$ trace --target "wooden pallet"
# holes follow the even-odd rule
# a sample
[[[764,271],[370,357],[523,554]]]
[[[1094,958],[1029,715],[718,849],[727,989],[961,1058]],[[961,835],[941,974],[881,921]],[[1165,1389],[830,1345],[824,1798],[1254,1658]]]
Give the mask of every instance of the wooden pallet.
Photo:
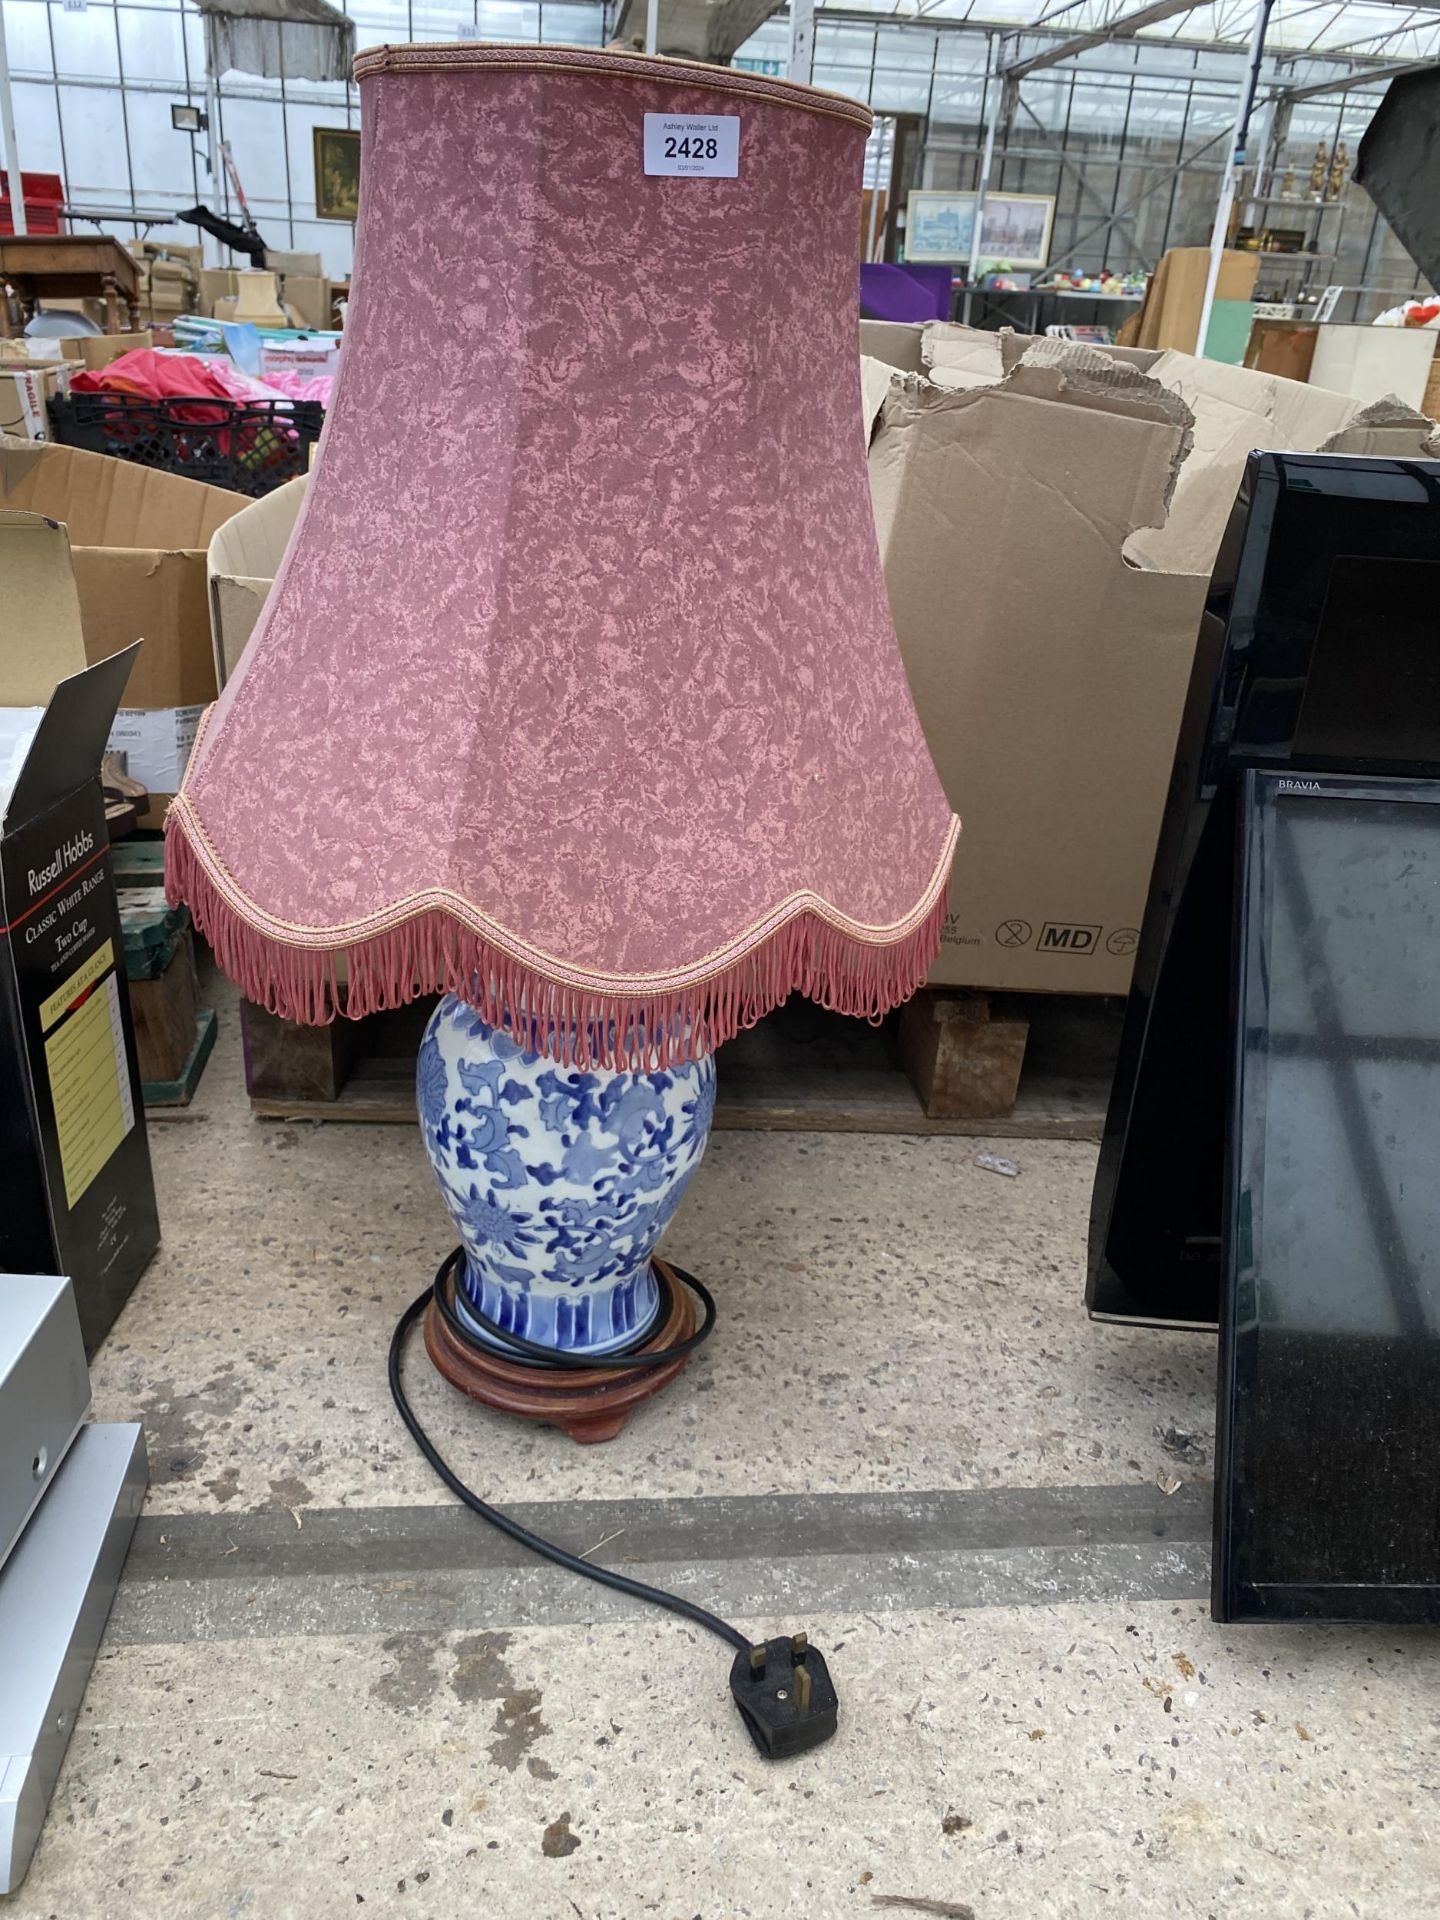
[[[877,1028],[827,1013],[797,998],[721,1049],[716,1127],[727,1129],[1099,1140],[1119,1030],[1119,1002],[1029,996],[994,998],[982,1023],[976,1008],[967,1006],[962,1025],[999,1027],[999,1034],[953,1035],[954,1014],[925,1015],[935,1032],[929,1094],[930,1111],[900,1061],[908,1048],[912,1073],[923,1077],[923,1047],[915,1033],[906,1042],[898,1015]],[[241,1007],[251,1111],[264,1118],[414,1125],[414,1058],[433,1000],[360,1021],[338,1021],[325,1028],[296,1028],[247,1003]],[[957,1047],[968,1039],[990,1058],[985,1112],[947,1112],[934,1090],[955,1080]],[[1013,1096],[1004,1112],[1001,1090],[1012,1067]]]

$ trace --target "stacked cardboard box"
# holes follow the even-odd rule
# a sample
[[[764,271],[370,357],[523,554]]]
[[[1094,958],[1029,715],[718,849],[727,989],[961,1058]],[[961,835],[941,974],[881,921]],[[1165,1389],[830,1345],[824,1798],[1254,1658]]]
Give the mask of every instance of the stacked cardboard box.
[[[146,325],[167,325],[180,314],[194,311],[203,256],[201,246],[167,242],[141,241],[128,249],[141,267],[140,303],[142,319]]]
[[[296,316],[296,325],[317,330],[328,330],[333,326],[330,280],[324,275],[322,255],[313,252],[279,251],[267,248],[265,258],[266,269],[278,274],[283,302]]]
[[[1266,446],[1396,455],[1431,453],[1432,423],[1396,403],[1364,410],[1347,397],[1175,352],[1116,355],[1062,343],[936,325],[923,330],[862,324],[862,349],[891,363],[863,383],[874,422],[869,464],[877,527],[896,628],[922,723],[952,804],[964,823],[936,984],[1097,994],[1126,992],[1207,582],[1250,450]]]
[[[331,282],[322,274],[320,255],[266,251],[266,271],[276,275],[279,297],[290,324],[321,331],[332,328]],[[231,268],[205,269],[199,276],[196,312],[209,317],[236,318],[234,306],[240,292],[241,270]]]

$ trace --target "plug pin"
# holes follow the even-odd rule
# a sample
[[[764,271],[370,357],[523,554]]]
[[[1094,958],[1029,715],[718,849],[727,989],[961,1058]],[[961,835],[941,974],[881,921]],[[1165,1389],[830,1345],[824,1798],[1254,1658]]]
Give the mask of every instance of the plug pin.
[[[767,1658],[767,1647],[765,1643],[751,1646],[749,1657],[750,1671],[754,1677],[763,1677],[766,1668]]]
[[[793,1673],[797,1713],[803,1718],[810,1712],[811,1698],[811,1677],[807,1666],[801,1661],[796,1662]]]

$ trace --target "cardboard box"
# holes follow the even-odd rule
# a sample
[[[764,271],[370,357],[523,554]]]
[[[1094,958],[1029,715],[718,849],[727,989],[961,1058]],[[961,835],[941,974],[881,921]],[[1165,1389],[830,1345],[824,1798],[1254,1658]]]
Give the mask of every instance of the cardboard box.
[[[926,328],[924,324],[881,321],[862,318],[859,324],[861,357],[871,357],[897,370],[916,373],[925,371],[922,349]]]
[[[284,276],[318,277],[324,275],[323,258],[319,252],[275,249],[266,247],[263,266],[265,270]]]
[[[1143,374],[1066,343],[1044,341],[998,381],[953,389],[910,375],[886,396],[871,449],[871,483],[892,611],[919,715],[948,796],[964,823],[935,983],[1096,993],[1126,991],[1205,583],[1128,566],[1123,546],[1136,527],[1162,521],[1192,425],[1185,405]]]
[[[0,1269],[70,1275],[87,1349],[92,1352],[109,1329],[160,1241],[128,995],[123,976],[124,950],[98,773],[105,739],[136,650],[85,668],[78,603],[64,529],[38,515],[0,511],[0,603],[26,606],[29,618],[0,655],[0,1074],[7,1092],[0,1111],[6,1181],[0,1216]]]
[[[196,300],[203,255],[203,248],[180,243],[144,241],[129,245],[128,250],[140,267],[139,305],[151,321],[162,324],[178,315],[192,310]]]
[[[68,393],[70,373],[63,363],[6,361],[0,363],[0,434],[32,441],[48,441],[51,431],[47,408],[50,399]]]
[[[80,360],[88,372],[100,372],[115,360],[132,351],[152,349],[154,342],[153,331],[147,328],[134,332],[112,335],[65,337],[62,342],[66,358]]]
[[[935,984],[1099,994],[1127,992],[1185,691],[1212,565],[1230,516],[1244,459],[1252,447],[1275,444],[1412,454],[1428,452],[1429,423],[1398,408],[1366,414],[1342,397],[1176,354],[1156,356],[1148,372],[1101,351],[1051,340],[1001,339],[999,378],[981,377],[996,349],[936,324],[922,346],[930,377],[891,373],[870,446],[871,489],[894,621],[922,724],[951,803],[964,822]]]
[[[296,315],[298,326],[327,332],[333,325],[330,281],[322,275],[303,275],[286,272],[281,279],[281,296],[287,309]]]
[[[146,330],[125,334],[48,336],[8,340],[0,339],[0,362],[22,360],[65,365],[71,370],[100,371],[122,355],[130,351],[153,346],[153,334]]]
[[[204,269],[199,273],[197,304],[199,312],[205,316],[214,316],[217,302],[224,299],[235,299],[237,291],[237,275],[234,269]]]
[[[333,375],[339,370],[340,342],[338,338],[263,341],[260,357],[261,379],[274,372],[296,373],[306,378],[324,374]]]
[[[235,669],[276,578],[305,496],[308,476],[299,476],[248,505],[213,534],[207,557],[211,623],[216,681],[222,687]]]
[[[1139,313],[1134,318],[1134,338],[1125,343],[1144,348],[1173,349],[1187,353],[1194,353],[1209,267],[1209,248],[1174,248],[1165,253],[1149,280]],[[1260,262],[1259,254],[1229,248],[1222,253],[1215,297],[1217,302],[1246,302],[1252,299]]]
[[[203,243],[183,243],[172,240],[153,240],[147,239],[130,244],[128,249],[137,260],[162,263],[168,266],[178,267],[190,275],[198,274],[203,264]]]
[[[126,689],[128,707],[169,710],[205,705],[216,696],[205,556],[213,532],[249,504],[244,496],[106,456],[53,445],[0,440],[0,507],[39,513],[67,525],[81,609],[86,657],[94,663],[144,639],[145,647]],[[171,788],[156,788],[145,824],[159,824]]]
[[[200,703],[176,707],[155,709],[123,707],[118,710],[107,740],[108,751],[123,754],[126,773],[143,783],[152,797],[152,813],[157,795],[168,798],[178,791],[204,708]]]
[[[1149,368],[1150,376],[1184,400],[1194,416],[1194,445],[1180,472],[1165,526],[1140,532],[1130,544],[1130,557],[1142,564],[1209,575],[1233,506],[1249,453],[1256,449],[1365,451],[1357,442],[1340,445],[1338,435],[1382,427],[1393,434],[1392,450],[1417,455],[1426,449],[1429,427],[1420,415],[1396,403],[1366,408],[1353,397],[1255,370],[1235,367],[1173,351],[1159,354]]]

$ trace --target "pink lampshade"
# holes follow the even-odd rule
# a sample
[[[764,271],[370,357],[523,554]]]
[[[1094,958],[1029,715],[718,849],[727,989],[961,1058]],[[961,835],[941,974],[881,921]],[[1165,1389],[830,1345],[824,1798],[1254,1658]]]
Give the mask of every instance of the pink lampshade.
[[[167,827],[167,877],[245,993],[288,1019],[360,1016],[441,986],[462,994],[492,1022],[537,1017],[562,1056],[620,1064],[710,1049],[797,989],[838,1010],[877,1017],[921,984],[937,950],[957,829],[930,761],[891,628],[869,504],[857,369],[859,187],[869,112],[854,101],[728,69],[562,48],[426,45],[375,49],[357,60],[364,136],[355,280],[337,392],[300,522],[259,627],[203,728]],[[735,176],[646,173],[645,116],[739,120]]]

